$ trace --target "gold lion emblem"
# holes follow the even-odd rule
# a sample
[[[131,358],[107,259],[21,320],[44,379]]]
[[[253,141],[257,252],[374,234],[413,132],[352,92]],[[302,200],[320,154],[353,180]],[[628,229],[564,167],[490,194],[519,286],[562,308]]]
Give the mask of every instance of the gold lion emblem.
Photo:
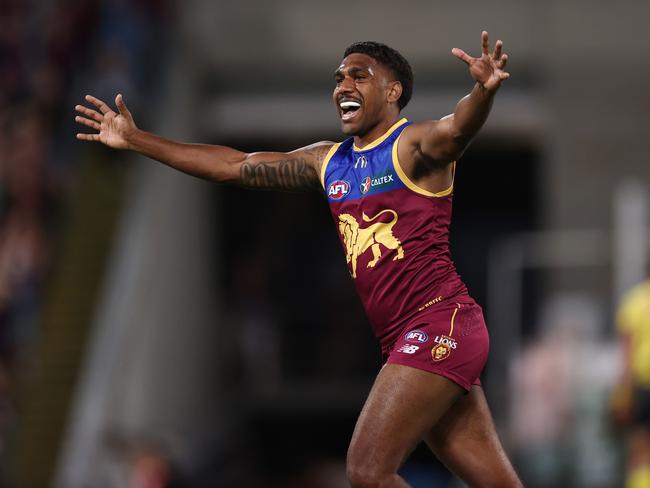
[[[451,348],[444,344],[440,344],[432,349],[432,357],[434,361],[440,361],[445,359],[449,356],[451,352]]]
[[[398,219],[397,212],[387,209],[370,218],[364,213],[362,215],[363,221],[369,223],[374,221],[383,214],[390,213],[394,216],[390,222],[375,222],[366,227],[361,227],[355,217],[346,213],[339,215],[339,230],[344,241],[346,249],[346,262],[351,263],[352,271],[352,277],[356,279],[357,258],[370,248],[373,254],[373,258],[366,267],[371,268],[375,266],[381,256],[381,245],[391,250],[397,250],[393,261],[404,258],[404,251],[400,241],[394,236],[392,229]]]

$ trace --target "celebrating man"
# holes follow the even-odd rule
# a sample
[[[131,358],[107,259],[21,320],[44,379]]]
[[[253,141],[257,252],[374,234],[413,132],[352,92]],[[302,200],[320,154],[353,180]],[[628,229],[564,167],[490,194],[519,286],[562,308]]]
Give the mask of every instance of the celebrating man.
[[[495,93],[509,74],[504,71],[508,59],[499,40],[490,53],[487,31],[482,33],[482,54],[476,58],[455,47],[451,53],[467,64],[476,86],[457,105],[453,113],[439,120],[410,123],[399,115],[411,98],[413,78],[410,64],[394,49],[374,41],[351,44],[334,74],[336,84],[333,94],[343,133],[350,137],[341,143],[321,142],[286,153],[259,152],[247,154],[228,147],[177,143],[138,129],[120,94],[116,98],[117,113],[99,99],[85,96],[93,108],[77,105],[76,121],[98,132],[76,136],[83,141],[98,141],[113,148],[133,150],[184,172],[210,180],[253,188],[288,190],[324,190],[341,239],[349,269],[381,347],[384,362],[358,420],[348,452],[347,471],[352,487],[408,487],[397,471],[416,444],[424,440],[439,459],[470,486],[493,487],[522,486],[500,445],[479,379],[488,354],[488,336],[481,308],[473,301],[456,272],[448,249],[455,165],[488,116]]]

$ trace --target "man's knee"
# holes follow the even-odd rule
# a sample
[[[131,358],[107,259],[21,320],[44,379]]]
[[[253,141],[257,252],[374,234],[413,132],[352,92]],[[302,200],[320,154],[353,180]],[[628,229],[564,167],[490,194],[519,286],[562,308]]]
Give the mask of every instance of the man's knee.
[[[347,469],[347,474],[348,480],[352,488],[379,488],[397,486],[406,486],[401,479],[396,473],[386,473],[376,469],[368,465],[352,465],[348,464]]]
[[[374,487],[378,486],[377,474],[372,472],[371,470],[366,470],[365,467],[359,466],[353,466],[347,465],[347,478],[352,488],[359,488]]]
[[[346,470],[348,480],[352,488],[377,488],[385,486],[396,486],[391,484],[391,480],[397,478],[397,474],[389,472],[375,460],[369,463],[369,457],[359,455],[351,449],[348,454]]]

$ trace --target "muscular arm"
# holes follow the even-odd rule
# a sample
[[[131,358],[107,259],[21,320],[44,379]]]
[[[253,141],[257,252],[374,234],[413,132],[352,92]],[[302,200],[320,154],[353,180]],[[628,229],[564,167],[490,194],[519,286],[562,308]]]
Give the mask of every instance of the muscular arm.
[[[419,151],[421,155],[437,163],[447,164],[460,158],[487,119],[490,112],[496,91],[488,91],[480,83],[476,83],[471,93],[461,99],[458,103],[453,113],[440,120],[425,122],[419,128]]]
[[[77,137],[82,140],[101,142],[109,147],[132,150],[163,163],[175,169],[207,180],[238,185],[249,188],[297,191],[320,190],[320,167],[332,143],[322,142],[286,153],[274,152],[245,153],[229,147],[214,145],[178,143],[138,129],[121,96],[117,95],[116,100],[118,114],[102,101],[87,95],[86,100],[96,106],[96,110],[78,104],[75,109],[85,117],[77,116],[76,121],[98,131],[94,134],[78,134]]]
[[[472,91],[458,102],[453,113],[437,121],[430,121],[414,124],[405,132],[406,146],[404,160],[412,162],[413,167],[420,163],[433,169],[440,168],[459,158],[487,119],[491,109],[494,97],[502,81],[508,78],[509,74],[504,70],[508,57],[502,50],[502,41],[496,41],[494,53],[489,53],[488,33],[482,32],[482,55],[478,58],[473,58],[460,49],[454,48],[451,52],[468,65],[470,74],[476,82]],[[417,168],[412,168],[412,173],[418,173]]]
[[[320,170],[326,155],[334,143],[328,142],[321,142],[287,153],[256,153],[248,155],[247,159],[240,166],[238,183],[249,188],[293,190],[321,190],[320,175]],[[281,159],[274,161],[273,155]]]
[[[320,190],[319,170],[323,159],[332,143],[319,143],[286,153],[276,152],[267,152],[245,153],[226,146],[178,143],[139,130],[132,139],[131,149],[183,172],[208,180],[237,185],[248,188],[293,191]]]

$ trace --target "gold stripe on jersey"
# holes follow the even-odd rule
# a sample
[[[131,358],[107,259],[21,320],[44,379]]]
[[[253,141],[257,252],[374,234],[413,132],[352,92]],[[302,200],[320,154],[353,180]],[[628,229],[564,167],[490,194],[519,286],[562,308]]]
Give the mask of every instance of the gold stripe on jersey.
[[[413,191],[424,196],[437,197],[442,197],[450,195],[453,191],[455,174],[456,161],[452,162],[453,166],[452,171],[452,184],[446,189],[439,192],[432,192],[418,186],[410,180],[402,168],[398,156],[398,144],[401,137],[401,133],[393,144],[392,155],[393,165],[398,176],[407,187]]]
[[[377,139],[368,144],[362,148],[360,148],[353,144],[354,151],[358,152],[367,151],[376,147],[384,141],[388,137],[398,128],[404,124],[408,121],[406,118],[403,118],[397,122],[393,125],[381,136]]]
[[[461,304],[457,303],[457,307],[454,310],[451,320],[451,325],[450,330],[448,336],[451,337],[453,336],[454,326],[454,322],[457,312],[461,306]]]
[[[320,179],[322,185],[325,190],[325,175],[326,169],[330,160],[338,148],[342,143],[335,143],[330,149],[325,157],[321,166]]]

